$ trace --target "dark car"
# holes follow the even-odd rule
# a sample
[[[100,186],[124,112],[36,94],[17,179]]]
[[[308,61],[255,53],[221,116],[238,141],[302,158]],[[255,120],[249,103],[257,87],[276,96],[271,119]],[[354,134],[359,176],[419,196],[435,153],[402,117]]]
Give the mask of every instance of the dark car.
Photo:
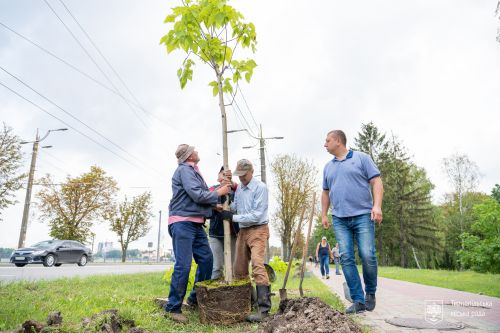
[[[60,266],[64,263],[75,263],[79,266],[85,266],[87,262],[92,260],[92,255],[91,250],[79,242],[71,240],[46,240],[38,243],[30,247],[18,249],[11,254],[10,261],[18,267],[22,267],[28,264],[42,264],[47,267]]]

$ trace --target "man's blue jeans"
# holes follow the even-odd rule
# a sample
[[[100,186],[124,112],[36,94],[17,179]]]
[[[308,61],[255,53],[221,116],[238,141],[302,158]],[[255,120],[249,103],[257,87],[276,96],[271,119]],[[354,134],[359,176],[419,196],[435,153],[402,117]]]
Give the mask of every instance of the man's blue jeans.
[[[372,221],[369,213],[364,215],[342,218],[333,216],[333,229],[340,248],[341,263],[345,278],[350,291],[351,298],[355,302],[365,303],[365,298],[355,260],[354,247],[354,238],[358,244],[358,252],[362,262],[363,276],[366,294],[375,294],[377,285],[377,262],[375,246],[375,222]]]
[[[320,256],[320,268],[321,274],[324,278],[325,274],[328,275],[329,275],[329,256],[327,255],[322,255],[324,256]]]
[[[184,222],[177,222],[168,226],[168,230],[173,242],[173,249],[175,260],[174,271],[170,283],[170,290],[168,298],[168,302],[165,307],[166,312],[175,312],[180,313],[183,300],[185,296],[193,257],[198,266],[195,279],[195,282],[207,280],[211,278],[213,262],[213,257],[209,245],[206,233],[202,224],[186,221]],[[188,298],[191,303],[196,303],[196,295],[194,287]]]

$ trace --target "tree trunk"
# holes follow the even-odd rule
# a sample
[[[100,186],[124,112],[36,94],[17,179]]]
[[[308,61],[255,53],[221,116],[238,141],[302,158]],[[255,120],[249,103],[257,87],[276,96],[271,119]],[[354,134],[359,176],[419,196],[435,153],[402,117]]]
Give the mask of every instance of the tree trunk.
[[[281,241],[282,245],[282,260],[286,262],[288,261],[288,254],[289,252],[287,246],[286,240],[283,237]]]
[[[129,246],[122,246],[122,255],[121,259],[122,263],[125,263],[126,259],[127,247]]]
[[[418,268],[419,269],[421,269],[416,253],[416,252],[413,246],[412,247],[413,255]]]
[[[221,115],[222,123],[222,135],[223,157],[223,162],[224,170],[229,170],[228,155],[227,132],[227,119],[223,95],[222,84],[222,77],[219,71],[218,67],[216,67],[217,80],[219,91],[218,93],[219,97],[219,103]],[[223,224],[224,230],[224,257],[225,277],[225,281],[230,284],[233,280],[233,271],[231,257],[231,244],[230,223],[228,220],[224,220]],[[223,208],[225,210],[229,210],[229,198],[226,198]]]

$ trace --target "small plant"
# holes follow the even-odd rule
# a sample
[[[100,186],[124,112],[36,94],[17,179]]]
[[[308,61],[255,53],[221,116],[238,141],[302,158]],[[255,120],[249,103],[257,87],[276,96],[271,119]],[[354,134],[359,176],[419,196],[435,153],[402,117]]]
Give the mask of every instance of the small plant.
[[[274,270],[276,272],[282,273],[286,272],[287,268],[287,264],[277,256],[275,256],[270,260],[269,264]]]
[[[193,259],[191,266],[191,268],[189,276],[188,283],[187,287],[188,289],[194,286],[194,284],[197,268],[198,267],[194,260]],[[168,283],[170,283],[174,269],[172,266],[170,269],[166,271],[162,279]]]

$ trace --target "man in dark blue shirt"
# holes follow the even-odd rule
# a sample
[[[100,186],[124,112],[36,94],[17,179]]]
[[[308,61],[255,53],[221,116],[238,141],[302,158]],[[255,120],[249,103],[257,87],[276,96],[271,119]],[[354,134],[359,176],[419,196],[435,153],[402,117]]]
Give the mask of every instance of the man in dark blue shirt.
[[[355,313],[374,310],[376,304],[375,295],[377,283],[377,260],[375,252],[375,226],[373,222],[382,223],[382,209],[383,186],[380,176],[380,172],[370,156],[362,152],[354,151],[346,148],[346,134],[340,130],[335,130],[328,133],[324,147],[334,158],[325,165],[323,175],[323,189],[321,201],[322,209],[322,222],[325,229],[329,228],[328,210],[331,203],[333,207],[332,212],[334,232],[340,247],[340,257],[342,267],[353,302],[352,306],[347,309],[345,313]],[[362,261],[363,275],[365,286],[365,294],[363,291],[354,256],[354,237],[358,244],[358,252]]]

